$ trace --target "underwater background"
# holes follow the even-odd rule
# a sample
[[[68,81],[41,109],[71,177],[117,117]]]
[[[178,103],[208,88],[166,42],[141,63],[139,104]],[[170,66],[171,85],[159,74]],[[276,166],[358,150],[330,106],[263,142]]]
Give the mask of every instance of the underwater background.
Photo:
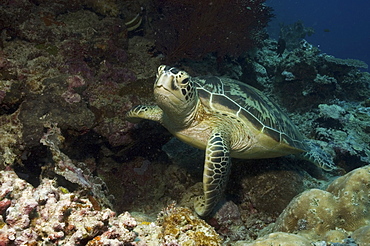
[[[221,0],[215,1],[179,0],[0,0],[0,245],[168,245],[221,245],[250,246],[265,245],[370,246],[370,117],[369,30],[369,1],[305,1]],[[289,117],[303,135],[328,154],[327,159],[337,164],[334,170],[325,171],[295,156],[254,160],[232,159],[233,166],[223,200],[210,216],[202,219],[194,213],[194,199],[203,192],[202,179],[204,152],[178,141],[161,125],[150,120],[134,124],[126,120],[125,114],[137,104],[154,105],[153,87],[158,67],[162,64],[177,67],[194,76],[212,75],[232,78],[257,88],[278,105]]]
[[[292,0],[278,1],[269,0],[265,2],[270,6],[273,7],[276,17],[271,21],[269,31],[272,37],[277,38],[279,34],[278,29],[279,23],[283,23],[287,24],[296,22],[298,20],[302,20],[305,26],[314,28],[315,34],[306,38],[309,42],[318,47],[324,52],[335,56],[339,58],[349,58],[358,59],[370,64],[370,34],[369,30],[370,20],[368,13],[370,6],[370,2],[366,1],[338,1],[334,0],[320,1],[296,1]]]

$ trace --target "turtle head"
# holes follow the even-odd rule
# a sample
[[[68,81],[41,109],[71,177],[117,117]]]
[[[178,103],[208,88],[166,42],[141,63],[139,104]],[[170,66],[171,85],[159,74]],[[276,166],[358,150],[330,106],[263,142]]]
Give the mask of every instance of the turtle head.
[[[195,86],[190,77],[189,74],[176,68],[170,67],[165,65],[161,65],[158,69],[154,86],[154,95],[156,102],[161,109],[167,114],[171,114],[181,116],[185,116],[189,114],[193,111],[195,106],[197,102],[197,94]]]

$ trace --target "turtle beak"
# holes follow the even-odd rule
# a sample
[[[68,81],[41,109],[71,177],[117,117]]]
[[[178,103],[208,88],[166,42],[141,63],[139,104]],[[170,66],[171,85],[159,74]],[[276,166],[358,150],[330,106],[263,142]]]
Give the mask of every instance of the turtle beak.
[[[170,86],[167,86],[171,84],[173,80],[173,76],[171,76],[167,75],[169,74],[163,73],[156,79],[155,85],[154,83],[154,88],[159,87],[169,88],[168,87]]]
[[[174,90],[178,90],[177,86],[175,86],[174,76],[171,74],[164,72],[165,73],[160,74],[156,81],[154,85],[154,89],[161,87],[166,90],[170,92]]]

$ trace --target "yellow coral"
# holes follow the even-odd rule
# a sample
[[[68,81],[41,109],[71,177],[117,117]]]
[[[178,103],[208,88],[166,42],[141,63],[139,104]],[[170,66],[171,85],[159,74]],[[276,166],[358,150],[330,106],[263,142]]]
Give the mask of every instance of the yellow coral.
[[[162,228],[159,238],[163,243],[176,241],[179,244],[185,246],[217,246],[221,245],[221,240],[219,236],[212,227],[202,220],[195,215],[190,209],[181,207],[176,207],[172,205],[165,209],[159,217],[157,222]]]

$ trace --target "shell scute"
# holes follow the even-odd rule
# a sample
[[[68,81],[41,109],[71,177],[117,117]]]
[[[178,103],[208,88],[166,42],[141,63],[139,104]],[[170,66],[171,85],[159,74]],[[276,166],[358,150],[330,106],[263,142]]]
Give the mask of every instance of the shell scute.
[[[243,121],[247,121],[257,129],[263,133],[269,136],[275,141],[286,144],[299,149],[306,150],[307,146],[303,142],[303,137],[299,132],[296,127],[279,107],[271,101],[257,89],[241,82],[227,78],[222,78],[212,76],[214,77],[198,77],[193,79],[197,87],[198,94],[203,104],[211,109],[216,110],[225,111],[234,115]]]

